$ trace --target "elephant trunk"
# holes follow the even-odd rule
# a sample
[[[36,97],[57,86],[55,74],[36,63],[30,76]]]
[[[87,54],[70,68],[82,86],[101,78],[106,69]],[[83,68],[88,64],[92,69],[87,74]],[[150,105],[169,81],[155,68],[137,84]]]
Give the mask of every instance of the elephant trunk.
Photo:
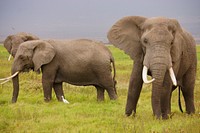
[[[162,64],[156,64],[152,66],[151,71],[153,78],[155,78],[155,80],[152,84],[152,98],[151,96],[152,102],[152,106],[154,115],[158,118],[160,118],[162,114],[161,111],[161,97],[162,89],[164,89],[164,85],[163,84],[165,76],[165,74],[167,70],[167,69],[166,65]]]

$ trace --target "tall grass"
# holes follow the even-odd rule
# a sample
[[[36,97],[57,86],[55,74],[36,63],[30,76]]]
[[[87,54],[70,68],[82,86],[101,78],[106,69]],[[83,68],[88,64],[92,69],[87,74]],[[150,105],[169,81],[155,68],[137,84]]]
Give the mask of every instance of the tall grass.
[[[12,94],[12,82],[0,86],[0,132],[56,132],[60,133],[65,132],[73,133],[80,132],[104,133],[117,132],[123,133],[130,132],[188,132],[200,132],[200,68],[200,64],[198,63],[197,77],[195,89],[195,99],[196,113],[191,116],[180,112],[178,108],[177,95],[177,91],[173,91],[172,102],[172,111],[174,114],[171,119],[163,121],[164,120],[157,120],[152,116],[151,101],[151,85],[144,85],[141,94],[138,104],[137,113],[135,117],[125,117],[124,113],[126,101],[127,91],[133,61],[119,49],[109,46],[109,48],[112,52],[115,58],[117,72],[117,76],[116,78],[118,82],[117,87],[119,97],[117,101],[110,101],[107,94],[104,102],[96,102],[96,91],[94,87],[79,87],[70,85],[65,83],[64,88],[65,95],[70,104],[64,104],[56,100],[55,94],[53,94],[53,100],[49,103],[45,103],[43,100],[43,94],[41,82],[41,73],[39,76],[33,72],[20,74],[20,91],[17,104],[11,104],[10,102]],[[9,75],[12,63],[7,61],[8,55],[7,51],[0,45],[0,79]],[[197,47],[198,59],[200,61],[200,47]]]

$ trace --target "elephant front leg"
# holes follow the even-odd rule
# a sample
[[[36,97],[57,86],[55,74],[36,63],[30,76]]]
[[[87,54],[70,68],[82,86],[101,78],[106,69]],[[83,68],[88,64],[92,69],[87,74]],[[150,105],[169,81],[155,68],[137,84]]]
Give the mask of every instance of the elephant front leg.
[[[132,113],[133,110],[135,114],[136,112],[136,108],[137,104],[141,91],[143,83],[142,78],[142,66],[143,68],[142,64],[138,63],[135,63],[132,72],[129,84],[129,86],[127,100],[125,114],[128,116],[130,116]]]
[[[170,112],[171,114],[171,101],[172,89],[174,89],[171,81],[170,76],[166,76],[164,79],[163,87],[161,89],[161,105],[162,119],[168,119],[169,117]]]
[[[42,83],[43,87],[44,98],[45,102],[49,102],[52,98],[52,93],[53,81],[52,83],[49,79],[48,81],[43,75],[42,79]]]
[[[194,70],[196,69],[192,69],[188,71],[183,78],[183,87],[181,88],[184,98],[186,107],[186,111],[188,114],[195,113],[194,98],[194,92],[195,80],[195,76],[196,74]]]
[[[161,105],[162,119],[168,119],[169,118],[168,114],[169,115],[171,111],[171,107],[169,106],[171,106],[170,102],[171,98],[171,88],[173,87],[166,87],[168,88],[163,87],[161,90],[162,94],[161,95]]]

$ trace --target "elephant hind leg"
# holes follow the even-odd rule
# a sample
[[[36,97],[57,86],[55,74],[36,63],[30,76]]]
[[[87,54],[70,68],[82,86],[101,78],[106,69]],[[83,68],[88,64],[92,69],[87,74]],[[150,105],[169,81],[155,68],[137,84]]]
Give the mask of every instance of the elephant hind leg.
[[[97,100],[100,101],[104,101],[104,95],[105,89],[103,89],[103,88],[99,86],[95,86],[97,90]]]
[[[105,89],[108,93],[110,100],[116,100],[117,99],[117,95],[113,85],[109,85],[111,86],[107,85],[107,87],[105,84],[103,88],[105,88]]]
[[[107,91],[109,96],[111,100],[115,100],[117,99],[117,95],[116,91],[115,84],[116,81],[113,81],[113,79],[111,73],[106,73],[102,74],[97,74],[101,76],[98,77],[99,81],[98,79],[98,85],[101,89],[102,88]]]

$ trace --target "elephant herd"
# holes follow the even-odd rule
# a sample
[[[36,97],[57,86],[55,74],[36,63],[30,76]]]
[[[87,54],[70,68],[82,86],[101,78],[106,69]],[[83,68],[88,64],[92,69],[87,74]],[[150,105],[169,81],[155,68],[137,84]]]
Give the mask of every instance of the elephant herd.
[[[148,18],[139,16],[129,16],[121,19],[112,26],[107,35],[109,42],[129,55],[134,62],[129,84],[125,113],[128,116],[136,113],[136,108],[143,84],[144,83],[152,83],[152,95],[151,97],[153,114],[157,118],[168,119],[171,112],[171,100],[172,92],[178,87],[182,92],[186,107],[186,112],[189,114],[195,113],[194,100],[194,90],[197,65],[196,45],[192,36],[182,28],[177,20],[163,17]],[[12,76],[6,78],[0,79],[4,83],[12,79],[13,83],[13,92],[12,101],[14,104],[17,100],[19,89],[19,83],[18,74],[22,72],[28,72],[32,70],[36,72],[42,70],[42,83],[45,101],[50,101],[52,97],[52,88],[54,89],[57,99],[66,103],[68,103],[64,96],[62,83],[64,82],[75,85],[82,86],[94,85],[97,91],[97,101],[104,101],[104,92],[107,91],[110,99],[113,100],[117,99],[116,82],[115,78],[116,72],[114,59],[109,49],[101,43],[96,41],[85,39],[70,40],[66,41],[62,40],[43,40],[31,34],[25,33],[20,33],[8,36],[4,42],[4,46],[10,54],[15,58],[11,70]],[[147,75],[151,76],[153,79],[147,79]]]

